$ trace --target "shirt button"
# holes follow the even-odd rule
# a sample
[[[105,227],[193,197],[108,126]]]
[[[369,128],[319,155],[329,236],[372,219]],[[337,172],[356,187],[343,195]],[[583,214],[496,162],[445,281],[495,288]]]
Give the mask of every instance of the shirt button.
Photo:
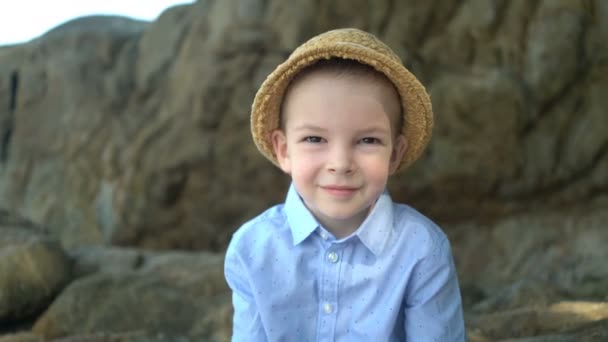
[[[331,263],[336,263],[339,259],[339,258],[338,254],[334,252],[330,252],[327,257],[328,259]]]
[[[323,307],[323,309],[326,314],[330,314],[332,313],[334,308],[333,307],[330,303],[325,303]]]
[[[322,231],[320,234],[321,238],[324,240],[328,240],[329,236],[326,232]]]

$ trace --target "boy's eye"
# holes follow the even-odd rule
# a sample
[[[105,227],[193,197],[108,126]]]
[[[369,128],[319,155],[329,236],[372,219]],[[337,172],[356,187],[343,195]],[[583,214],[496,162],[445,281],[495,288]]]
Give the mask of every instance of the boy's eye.
[[[311,143],[318,143],[322,142],[323,139],[321,137],[315,136],[308,136],[304,138],[303,141]]]
[[[366,144],[376,144],[380,143],[380,140],[378,138],[370,137],[366,137],[361,139],[361,143]]]

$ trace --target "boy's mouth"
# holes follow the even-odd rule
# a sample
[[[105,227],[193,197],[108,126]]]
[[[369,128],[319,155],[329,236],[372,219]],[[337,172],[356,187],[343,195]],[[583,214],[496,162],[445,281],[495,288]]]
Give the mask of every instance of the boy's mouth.
[[[321,186],[321,188],[330,194],[334,196],[340,197],[344,197],[352,195],[359,188],[349,186],[329,185],[325,185],[327,186]]]

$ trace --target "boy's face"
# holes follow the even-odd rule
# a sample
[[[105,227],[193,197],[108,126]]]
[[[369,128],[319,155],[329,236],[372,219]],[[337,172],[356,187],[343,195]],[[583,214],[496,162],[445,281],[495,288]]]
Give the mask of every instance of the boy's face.
[[[337,77],[326,72],[316,72],[295,84],[289,93],[284,108],[284,128],[273,132],[272,139],[275,153],[282,170],[291,175],[294,184],[307,207],[324,226],[337,236],[344,236],[352,232],[361,224],[384,189],[389,175],[395,171],[405,151],[406,143],[402,135],[396,136],[394,127],[399,111],[399,99],[390,86],[371,82],[362,77],[352,76]]]

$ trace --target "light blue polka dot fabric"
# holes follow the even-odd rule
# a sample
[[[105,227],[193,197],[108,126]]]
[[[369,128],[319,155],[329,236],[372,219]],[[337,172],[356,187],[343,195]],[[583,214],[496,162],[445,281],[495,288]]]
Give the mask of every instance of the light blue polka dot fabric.
[[[271,208],[245,224],[233,235],[225,260],[225,276],[233,294],[234,317],[233,322],[233,341],[465,341],[465,335],[459,287],[449,242],[439,227],[409,206],[393,203],[387,191],[382,194],[370,214],[355,233],[348,237],[338,240],[322,227],[307,209],[292,184],[285,203]]]

